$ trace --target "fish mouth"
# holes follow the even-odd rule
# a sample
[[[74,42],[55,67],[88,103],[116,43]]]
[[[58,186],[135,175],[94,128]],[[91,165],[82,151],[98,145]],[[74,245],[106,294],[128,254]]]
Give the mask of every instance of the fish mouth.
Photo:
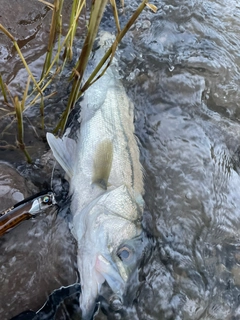
[[[104,278],[113,292],[119,296],[122,297],[123,293],[124,293],[125,283],[114,263],[110,260],[112,258],[108,259],[101,254],[98,254],[97,257],[95,267],[96,271]]]
[[[119,298],[117,299],[122,302],[126,284],[120,274],[116,265],[112,260],[110,255],[105,255],[98,253],[92,261],[92,268],[89,264],[87,268],[82,269],[82,274],[80,270],[81,283],[82,289],[82,293],[80,296],[80,305],[82,312],[82,319],[90,320],[89,316],[92,312],[98,299],[98,296],[102,294],[100,293],[102,284],[106,281],[114,295]]]

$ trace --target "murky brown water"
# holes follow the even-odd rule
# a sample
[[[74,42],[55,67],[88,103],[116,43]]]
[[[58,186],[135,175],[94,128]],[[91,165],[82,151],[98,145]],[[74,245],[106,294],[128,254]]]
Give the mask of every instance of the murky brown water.
[[[196,319],[235,320],[240,319],[239,299],[240,295],[240,169],[239,155],[240,127],[239,121],[240,105],[239,87],[240,83],[240,37],[240,6],[237,0],[202,1],[198,0],[171,1],[154,2],[160,8],[156,14],[146,10],[123,42],[120,52],[123,82],[135,105],[136,131],[141,143],[141,159],[145,170],[146,208],[143,221],[145,230],[150,237],[151,248],[139,273],[140,285],[134,305],[114,314],[109,314],[108,319],[157,319],[192,320]],[[54,212],[44,213],[36,219],[24,223],[0,240],[1,251],[0,264],[0,319],[6,319],[28,308],[36,309],[40,307],[50,292],[59,286],[73,283],[77,278],[75,264],[75,246],[64,215],[56,217]],[[1,148],[0,159],[11,163],[40,188],[50,184],[51,164],[38,160],[47,149],[46,143],[40,137],[44,135],[37,127],[38,137],[34,133],[29,124],[26,133],[26,144],[34,146],[30,150],[36,162],[35,167],[26,166],[19,151]],[[36,73],[43,59],[37,47],[44,44],[45,32],[40,23],[39,31],[24,49]],[[9,51],[0,58],[5,61],[4,69],[13,88],[17,91],[17,80],[24,73],[18,63],[16,56],[8,58]],[[55,99],[50,101],[46,112],[52,108],[55,114],[67,101],[67,87]],[[125,15],[120,16],[123,23],[139,1],[126,1]],[[11,129],[1,139],[13,145],[16,137]],[[103,27],[113,29],[113,23],[106,14]],[[59,171],[55,186],[59,193],[62,182]],[[37,109],[32,108],[32,114],[28,111],[29,119],[34,122],[33,116]],[[2,52],[9,50],[1,35],[0,40],[4,45]],[[49,115],[46,119],[50,128],[54,118]],[[11,118],[5,118],[1,123],[1,128],[9,122]],[[48,13],[42,8],[38,20]]]

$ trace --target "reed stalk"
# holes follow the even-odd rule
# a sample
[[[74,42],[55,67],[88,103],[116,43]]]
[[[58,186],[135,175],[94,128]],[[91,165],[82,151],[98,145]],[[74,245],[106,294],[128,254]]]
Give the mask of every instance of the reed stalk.
[[[79,93],[79,98],[89,87],[91,85],[99,79],[104,73],[109,66],[113,57],[113,53],[115,52],[117,46],[120,42],[124,36],[134,23],[138,17],[145,7],[148,0],[143,0],[142,2],[132,16],[124,27],[117,36],[116,39],[110,48],[108,49],[103,57],[85,83],[81,89]],[[109,62],[100,75],[96,78],[95,78],[107,60],[110,56],[111,54],[111,58]]]
[[[60,32],[62,7],[63,5],[63,0],[54,0],[54,4],[53,9],[52,18],[51,22],[49,39],[48,43],[46,56],[42,71],[41,77],[41,81],[45,76],[45,75],[51,64],[53,49],[56,37],[57,32]]]
[[[17,95],[14,99],[14,105],[16,114],[17,122],[17,143],[18,147],[22,150],[25,156],[28,163],[32,163],[31,157],[30,156],[26,149],[24,142],[24,134],[23,119],[23,115],[21,103],[20,103],[18,98]]]
[[[111,4],[113,9],[113,13],[114,17],[117,30],[118,35],[119,34],[121,30],[119,21],[117,8],[116,3],[116,1],[114,0],[110,0],[110,4]]]
[[[53,4],[43,0],[38,0],[46,5],[52,10],[52,17],[49,38],[45,60],[41,75],[40,81],[37,82],[30,70],[23,56],[16,40],[11,33],[0,24],[0,29],[12,42],[29,75],[21,103],[17,97],[13,98],[9,95],[12,101],[15,111],[17,122],[17,143],[19,148],[23,151],[28,162],[31,163],[31,159],[26,149],[24,142],[24,137],[23,116],[25,109],[38,102],[40,103],[41,125],[44,130],[44,100],[56,93],[52,93],[46,97],[43,96],[43,92],[50,84],[56,75],[63,70],[66,61],[71,60],[73,55],[72,50],[79,17],[83,9],[86,5],[86,0],[73,0],[70,22],[67,34],[61,44],[60,43],[62,23],[62,12],[63,0],[54,0]],[[115,0],[110,0],[113,11],[117,32],[116,38],[113,44],[107,51],[93,72],[84,84],[82,82],[94,41],[96,37],[103,14],[108,0],[92,0],[91,10],[87,33],[82,50],[75,68],[72,74],[72,78],[73,82],[66,109],[62,114],[59,122],[54,130],[55,133],[63,134],[68,118],[69,114],[82,94],[96,81],[101,77],[109,66],[119,43],[123,37],[136,20],[146,5],[153,11],[158,10],[154,5],[148,3],[148,0],[143,0],[126,25],[121,30],[118,15],[117,8]],[[46,81],[50,72],[58,61],[60,54],[65,46],[63,63],[57,67],[53,75]],[[7,98],[7,88],[4,84],[0,74],[0,87],[3,93],[4,102],[9,105]],[[57,34],[59,34],[57,51],[53,57],[53,49]],[[30,94],[28,95],[30,81],[33,81],[35,86]],[[124,5],[124,0],[120,0],[123,7]],[[26,107],[26,101],[30,104]]]
[[[74,21],[71,26],[70,26],[66,36],[61,45],[58,51],[52,61],[51,64],[45,74],[45,78],[44,78],[38,82],[39,86],[42,85],[43,82],[48,75],[52,69],[57,60],[58,60],[62,50],[66,44],[71,33],[73,28],[74,28],[74,25],[77,21],[79,15],[80,15],[82,8],[82,6],[79,6]],[[33,105],[39,97],[40,94],[38,93],[36,97],[33,99],[32,104]],[[42,88],[45,88],[41,91],[44,91],[46,87],[46,85]],[[33,91],[30,95],[34,94],[35,90],[33,90]],[[55,71],[58,72],[59,70]]]
[[[41,123],[42,130],[44,130],[44,101],[43,96],[41,96],[40,109]]]
[[[21,104],[22,111],[24,111],[25,107],[25,101],[26,103],[27,94],[29,89],[30,79],[31,81],[30,75],[27,80],[26,86],[24,91],[23,98]]]
[[[84,72],[86,68],[88,61],[93,45],[95,39],[98,31],[99,25],[101,21],[103,13],[107,3],[107,0],[97,1],[93,2],[91,9],[91,13],[90,18],[88,30],[78,62],[76,67],[74,79],[72,88],[64,115],[60,120],[57,126],[54,130],[55,134],[60,130],[61,135],[65,128],[68,117],[71,110],[73,109],[78,98],[78,95]]]
[[[64,55],[65,61],[67,60],[71,61],[73,56],[73,52],[72,47],[73,47],[73,43],[75,36],[77,28],[77,20],[78,20],[82,10],[85,5],[86,7],[86,1],[84,0],[73,0],[72,11],[71,10],[70,22],[70,26],[72,26],[72,28],[70,34],[68,38],[65,46],[65,50]]]
[[[4,100],[5,103],[8,104],[7,93],[4,82],[3,81],[1,73],[0,75],[0,85],[2,92]]]

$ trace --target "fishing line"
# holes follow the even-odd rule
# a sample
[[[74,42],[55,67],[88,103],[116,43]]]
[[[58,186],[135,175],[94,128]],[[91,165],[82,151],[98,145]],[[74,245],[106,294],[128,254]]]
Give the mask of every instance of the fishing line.
[[[52,171],[51,176],[50,187],[52,191],[53,189],[53,180],[54,172],[56,165],[56,161],[55,159]]]

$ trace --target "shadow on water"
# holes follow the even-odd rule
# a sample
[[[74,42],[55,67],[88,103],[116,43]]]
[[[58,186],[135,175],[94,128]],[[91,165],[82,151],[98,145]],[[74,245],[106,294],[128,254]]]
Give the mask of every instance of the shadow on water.
[[[155,16],[146,9],[140,19],[125,38],[118,54],[121,60],[120,67],[124,84],[135,105],[135,123],[136,133],[140,141],[141,159],[145,172],[145,196],[146,208],[143,219],[144,229],[151,238],[151,249],[143,260],[139,273],[139,285],[134,303],[121,312],[108,313],[108,319],[172,319],[176,320],[213,319],[235,320],[240,318],[239,298],[240,294],[240,210],[239,143],[240,139],[239,54],[240,6],[236,0],[209,1],[192,0],[155,2],[159,9]],[[28,308],[38,310],[54,288],[73,283],[77,280],[75,261],[75,245],[64,217],[44,213],[37,219],[25,222],[0,240],[1,251],[0,264],[0,311],[1,319],[7,319]],[[41,188],[43,182],[50,184],[51,165],[37,159],[34,168],[26,166],[18,150],[2,150],[0,154],[1,159],[12,163],[27,178]],[[30,124],[26,131],[27,144],[31,141],[36,159],[48,149],[46,143],[32,136]],[[47,111],[57,113],[67,96],[67,90],[50,102]],[[125,21],[138,1],[125,1],[126,9],[120,20]],[[61,173],[59,170],[56,185],[60,195],[62,183]],[[36,53],[36,47],[30,41],[25,51]],[[11,134],[3,137],[8,143],[13,144],[15,136]],[[31,59],[32,63],[39,64],[42,58]],[[10,69],[8,77],[14,78],[14,69]],[[54,120],[49,113],[49,128]],[[106,315],[100,314],[96,319],[105,319]],[[109,28],[109,22],[107,18],[103,26]],[[10,119],[2,121],[1,126],[7,123]],[[43,44],[36,34],[36,40]],[[9,60],[5,58],[6,65]]]

